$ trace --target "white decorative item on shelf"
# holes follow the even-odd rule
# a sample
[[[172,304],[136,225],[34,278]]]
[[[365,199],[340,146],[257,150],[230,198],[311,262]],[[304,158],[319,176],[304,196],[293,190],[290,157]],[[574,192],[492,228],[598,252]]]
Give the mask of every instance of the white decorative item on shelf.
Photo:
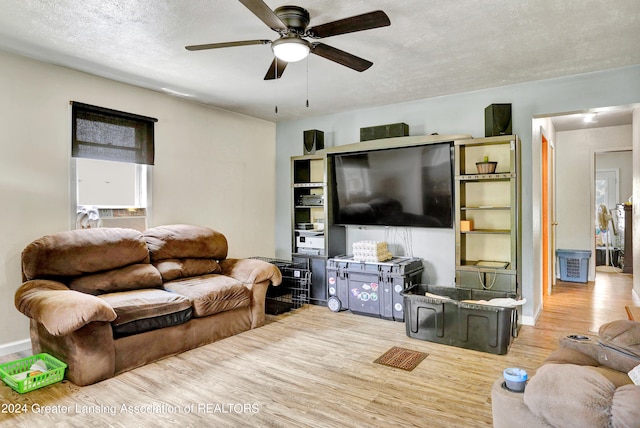
[[[378,241],[357,241],[352,244],[353,257],[355,261],[366,262],[380,262],[389,260],[393,258],[392,254],[389,252],[387,243]]]

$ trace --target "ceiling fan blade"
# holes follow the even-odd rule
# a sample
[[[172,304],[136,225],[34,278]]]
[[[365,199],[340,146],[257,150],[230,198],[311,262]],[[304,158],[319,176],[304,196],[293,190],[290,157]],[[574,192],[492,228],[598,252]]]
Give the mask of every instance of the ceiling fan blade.
[[[323,38],[353,32],[361,31],[390,25],[390,21],[385,12],[379,10],[331,22],[307,29],[307,36],[314,38]]]
[[[270,80],[279,79],[282,75],[288,63],[284,61],[277,58],[274,58],[273,62],[272,62],[270,67],[263,80]]]
[[[274,31],[283,30],[281,31],[286,31],[288,28],[276,14],[261,0],[239,0],[242,4],[248,8],[249,10]]]
[[[346,52],[322,43],[314,43],[311,52],[322,57],[340,64],[357,71],[361,72],[366,70],[374,64],[369,61]]]
[[[220,43],[204,44],[198,45],[194,45],[186,46],[185,48],[190,51],[194,51],[201,50],[222,48],[242,46],[250,45],[263,44],[268,44],[272,42],[269,40],[249,40],[245,41],[228,42]]]

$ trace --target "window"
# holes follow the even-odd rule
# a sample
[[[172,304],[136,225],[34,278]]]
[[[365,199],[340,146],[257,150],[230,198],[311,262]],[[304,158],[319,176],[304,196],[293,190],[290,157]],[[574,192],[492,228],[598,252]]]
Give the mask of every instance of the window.
[[[139,229],[146,228],[151,193],[149,188],[151,168],[154,162],[154,125],[156,119],[79,103],[72,101],[72,211],[74,215],[71,228],[103,226],[108,227],[133,227]],[[95,220],[99,214],[100,220]]]

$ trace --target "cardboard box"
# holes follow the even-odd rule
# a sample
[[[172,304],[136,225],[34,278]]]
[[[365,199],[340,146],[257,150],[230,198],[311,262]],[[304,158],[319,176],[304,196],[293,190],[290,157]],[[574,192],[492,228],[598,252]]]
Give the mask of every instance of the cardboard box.
[[[473,221],[471,220],[461,220],[460,223],[460,231],[463,232],[467,232],[473,230]]]

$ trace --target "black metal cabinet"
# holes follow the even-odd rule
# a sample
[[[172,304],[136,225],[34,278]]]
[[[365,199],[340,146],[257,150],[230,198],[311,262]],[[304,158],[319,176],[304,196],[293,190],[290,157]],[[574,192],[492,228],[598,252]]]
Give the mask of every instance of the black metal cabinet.
[[[304,262],[311,273],[310,303],[318,305],[326,305],[328,297],[326,286],[326,262],[328,258],[344,253],[346,244],[346,232],[344,227],[333,224],[332,214],[329,209],[330,192],[327,157],[321,153],[312,155],[298,156],[291,157],[291,171],[292,243],[292,261],[297,262]]]

